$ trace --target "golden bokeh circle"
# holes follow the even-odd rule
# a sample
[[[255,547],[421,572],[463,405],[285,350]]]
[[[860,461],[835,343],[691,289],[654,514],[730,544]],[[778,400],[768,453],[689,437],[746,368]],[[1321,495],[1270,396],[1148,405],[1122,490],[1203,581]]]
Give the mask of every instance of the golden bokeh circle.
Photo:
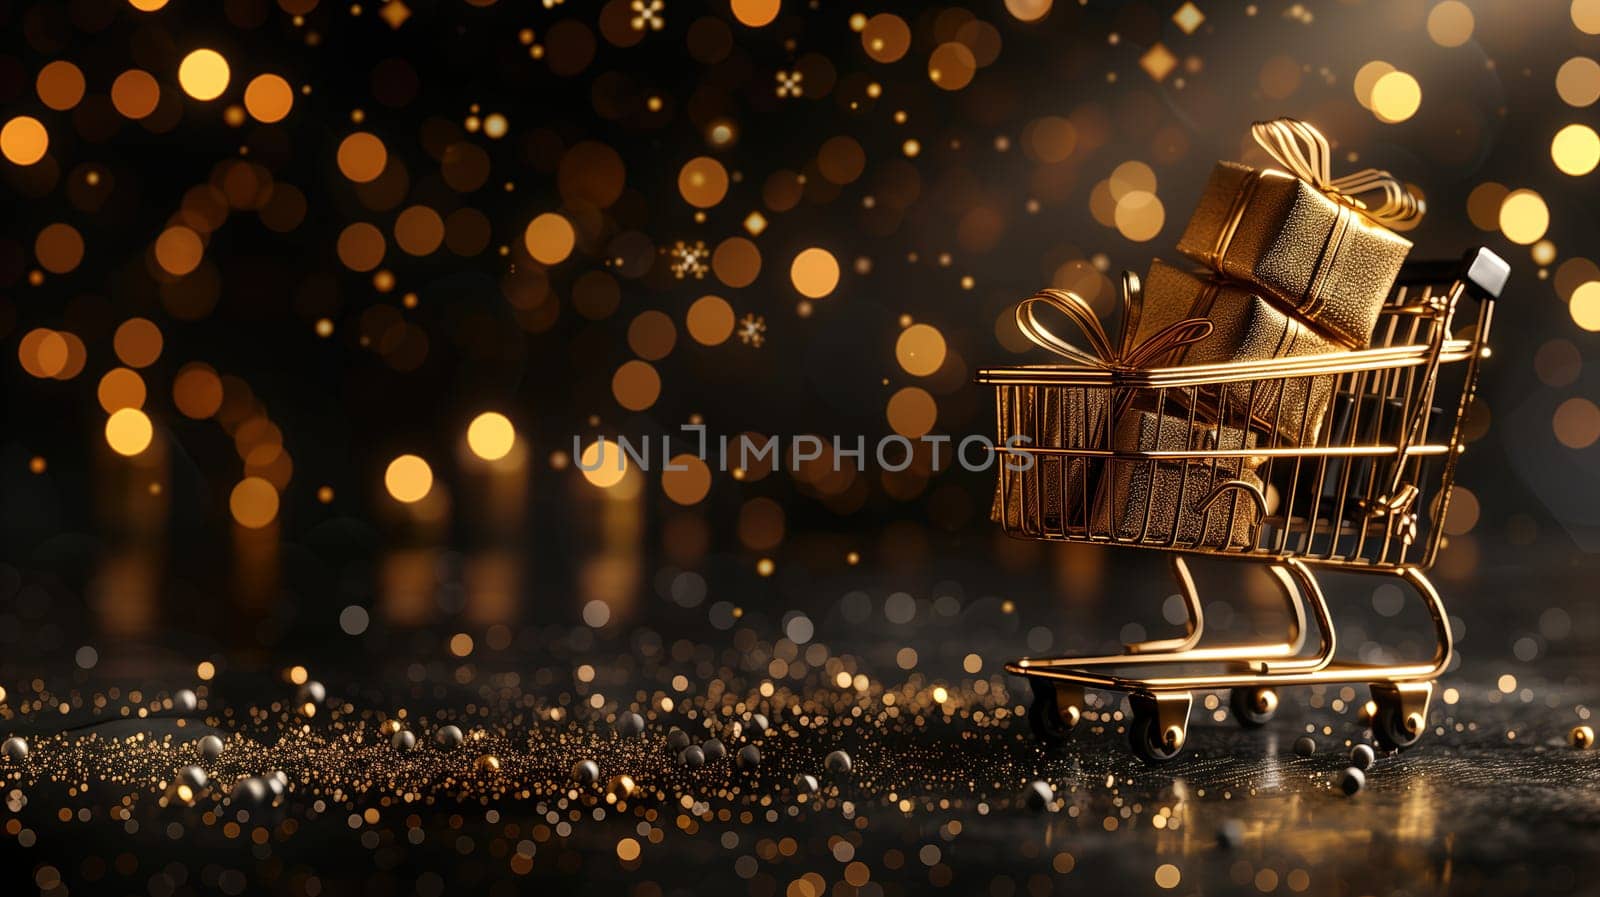
[[[445,234],[444,219],[433,209],[425,205],[414,205],[401,212],[394,225],[395,242],[405,253],[415,256],[426,256],[437,250],[443,242]]]
[[[122,73],[112,82],[111,97],[114,108],[125,117],[131,120],[140,120],[149,116],[155,111],[160,99],[160,86],[154,77],[148,72],[138,69],[131,69]]]
[[[897,340],[895,351],[897,361],[906,372],[915,376],[928,376],[938,371],[945,361],[947,350],[946,342],[941,332],[931,325],[919,323],[903,329]]]
[[[30,116],[22,115],[11,118],[0,130],[0,152],[13,164],[24,166],[33,165],[42,159],[48,150],[49,142],[48,132],[40,121]]]
[[[834,184],[843,185],[851,183],[858,179],[866,168],[866,155],[859,142],[848,136],[840,135],[825,141],[819,149],[817,159],[818,170],[826,180]]]
[[[512,423],[505,415],[493,411],[482,413],[475,417],[469,425],[466,437],[470,450],[481,459],[489,461],[499,460],[510,453],[516,443],[516,431]]]
[[[1550,150],[1552,159],[1559,170],[1570,176],[1581,176],[1589,174],[1600,164],[1600,135],[1588,125],[1575,123],[1563,127],[1553,137]]]
[[[1397,70],[1392,64],[1382,60],[1373,60],[1363,65],[1357,72],[1352,81],[1352,86],[1356,100],[1365,108],[1372,109],[1372,95],[1377,82],[1386,75]]]
[[[35,255],[41,267],[52,273],[65,274],[77,268],[83,258],[85,250],[83,238],[77,229],[65,223],[54,223],[42,228],[35,240]]]
[[[1422,96],[1420,85],[1414,76],[1402,71],[1396,70],[1383,75],[1373,84],[1371,99],[1371,108],[1375,116],[1381,121],[1388,124],[1400,123],[1411,118],[1420,107]]]
[[[530,256],[541,264],[554,265],[564,261],[575,247],[576,233],[571,222],[563,214],[548,212],[536,216],[528,225],[524,234],[524,245]]]
[[[719,279],[728,286],[737,288],[747,286],[755,281],[761,269],[761,256],[756,244],[744,237],[728,237],[718,244],[712,255],[712,269]]]
[[[143,378],[134,370],[124,367],[110,369],[101,379],[97,387],[97,398],[101,406],[108,414],[124,408],[142,409],[147,397],[147,390]]]
[[[1499,214],[1499,227],[1508,240],[1523,245],[1531,245],[1544,236],[1549,224],[1549,212],[1546,203],[1538,193],[1530,189],[1518,189],[1507,194],[1500,207]]]
[[[1600,0],[1572,0],[1570,8],[1570,16],[1574,26],[1586,34],[1600,34]]]
[[[1578,56],[1567,60],[1558,70],[1556,78],[1557,93],[1566,104],[1576,107],[1588,107],[1600,99],[1600,62],[1588,57]]]
[[[970,48],[960,43],[952,41],[939,45],[930,56],[928,64],[928,74],[931,81],[943,90],[952,91],[963,89],[970,84],[976,74],[977,62]]]
[[[1443,47],[1458,47],[1470,40],[1475,26],[1475,18],[1470,8],[1459,0],[1444,0],[1430,9],[1426,22],[1426,27],[1431,40]]]
[[[714,295],[706,295],[696,300],[690,307],[686,316],[686,328],[693,339],[702,345],[713,346],[723,343],[731,336],[735,325],[735,315],[732,307],[726,300]]]
[[[690,160],[681,168],[677,182],[680,193],[685,201],[698,208],[711,208],[721,202],[728,190],[729,176],[723,165],[715,159],[707,156],[701,156]]]
[[[580,455],[579,465],[581,473],[591,484],[601,488],[610,488],[623,480],[629,470],[626,456],[616,442],[596,440],[584,448]]]
[[[1149,241],[1159,235],[1165,223],[1164,206],[1155,194],[1141,190],[1133,190],[1117,201],[1113,214],[1113,219],[1118,230],[1125,238],[1137,242]]]
[[[731,0],[731,10],[735,18],[743,25],[754,28],[770,24],[780,12],[780,0]]]
[[[227,60],[217,51],[207,48],[191,51],[180,63],[178,73],[179,84],[185,92],[195,99],[205,101],[216,99],[226,90],[230,79],[230,70]]]
[[[1008,13],[1021,22],[1034,22],[1044,18],[1052,10],[1053,0],[1005,0],[1005,6]]]
[[[239,524],[247,528],[258,529],[268,526],[277,518],[280,502],[278,491],[271,482],[261,477],[249,476],[238,482],[230,493],[229,504],[231,515]]]
[[[224,397],[223,387],[220,379],[212,368],[202,363],[191,363],[182,368],[174,380],[172,389],[174,402],[179,411],[188,417],[198,420],[208,419],[217,413],[221,407]]]
[[[82,71],[74,64],[65,60],[55,60],[45,65],[39,72],[35,83],[37,94],[44,105],[56,111],[67,111],[77,106],[84,96],[86,82]]]
[[[1552,426],[1557,440],[1567,447],[1573,449],[1584,449],[1600,441],[1600,408],[1590,399],[1580,396],[1567,399],[1559,405],[1553,415]]]
[[[696,455],[685,453],[673,457],[662,473],[662,488],[669,499],[678,504],[686,506],[697,504],[705,498],[711,485],[711,472],[707,463]]]
[[[1469,193],[1467,200],[1468,217],[1477,228],[1487,231],[1496,231],[1499,227],[1499,218],[1501,206],[1509,192],[1509,188],[1499,183],[1490,181],[1480,184]]]
[[[264,123],[274,123],[282,120],[290,113],[294,100],[294,91],[285,79],[275,74],[265,73],[253,78],[246,87],[244,94],[244,106],[251,116]]]
[[[365,222],[356,222],[344,227],[337,240],[336,251],[342,263],[351,270],[359,272],[367,272],[377,268],[382,262],[386,252],[387,245],[382,233],[375,225]]]
[[[620,366],[612,378],[612,390],[615,400],[624,408],[634,411],[642,411],[654,405],[660,395],[661,383],[659,375],[653,366],[643,360],[631,360]]]
[[[115,453],[128,457],[137,456],[147,449],[153,440],[153,425],[145,413],[135,408],[122,408],[112,413],[108,418],[104,430],[107,443]]]
[[[154,250],[156,260],[162,269],[174,276],[183,276],[193,272],[203,259],[204,246],[200,236],[191,228],[181,225],[176,225],[166,229],[158,236]]]
[[[937,403],[927,391],[919,387],[904,387],[892,395],[886,406],[886,418],[891,428],[898,434],[912,439],[919,438],[932,430],[937,420]]]
[[[1569,313],[1573,320],[1580,328],[1591,332],[1600,331],[1600,281],[1586,281],[1573,289],[1569,302]]]
[[[869,57],[880,63],[893,63],[903,57],[911,45],[911,30],[903,19],[891,13],[880,13],[869,18],[861,32],[862,45]]]
[[[377,179],[383,172],[387,164],[387,150],[381,139],[371,133],[358,131],[346,136],[341,142],[336,153],[336,162],[342,174],[348,179],[357,183],[368,183]]]
[[[670,316],[660,310],[646,310],[635,317],[629,326],[627,336],[629,346],[639,357],[648,361],[657,361],[667,356],[675,346],[677,337],[676,328]]]
[[[408,504],[420,501],[430,493],[433,483],[433,474],[431,468],[423,458],[413,454],[402,454],[391,461],[385,472],[385,486],[389,494],[397,501]]]
[[[816,299],[826,297],[834,291],[840,279],[840,268],[836,259],[828,250],[817,247],[810,247],[797,254],[791,265],[790,276],[795,289],[807,298]]]
[[[144,368],[154,363],[160,357],[164,342],[160,329],[148,319],[135,317],[124,321],[116,330],[113,337],[114,352],[123,363],[133,368]]]

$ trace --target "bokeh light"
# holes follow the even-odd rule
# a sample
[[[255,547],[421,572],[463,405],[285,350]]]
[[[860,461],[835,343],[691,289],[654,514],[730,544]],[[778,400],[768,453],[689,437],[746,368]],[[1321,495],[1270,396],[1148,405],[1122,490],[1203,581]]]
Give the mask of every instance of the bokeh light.
[[[1558,70],[1556,78],[1557,93],[1566,104],[1576,107],[1586,107],[1594,104],[1600,97],[1600,62],[1588,57],[1578,56],[1567,60]]]
[[[276,123],[287,117],[292,108],[294,100],[294,91],[287,81],[276,74],[266,73],[253,78],[246,87],[244,94],[244,106],[253,118],[264,123]]]
[[[109,414],[124,408],[142,408],[146,399],[146,386],[142,377],[136,372],[128,368],[119,367],[112,369],[102,376],[97,388],[97,397],[102,408]]]
[[[928,376],[938,371],[943,364],[946,356],[946,342],[938,329],[926,324],[918,323],[904,329],[897,340],[895,348],[896,359],[905,371],[915,376]]]
[[[621,365],[613,375],[612,390],[615,400],[624,408],[634,411],[642,411],[654,405],[660,394],[661,382],[659,375],[653,366],[643,360],[632,360]]]
[[[216,99],[226,90],[230,79],[230,70],[226,59],[214,50],[203,48],[192,51],[181,61],[178,72],[179,83],[185,92],[195,99],[205,101]]]
[[[168,273],[174,276],[182,276],[192,273],[199,265],[203,256],[204,246],[198,234],[187,226],[177,225],[165,229],[157,239],[154,250],[157,263]]]
[[[711,471],[705,461],[695,455],[686,453],[672,457],[662,473],[662,488],[669,499],[678,504],[687,506],[697,504],[705,498],[709,491],[711,483]]]
[[[125,364],[133,368],[147,367],[155,362],[161,354],[164,342],[160,329],[150,320],[143,318],[130,318],[121,324],[114,333],[113,346],[116,355]]]
[[[49,136],[43,124],[32,116],[20,115],[9,119],[0,130],[0,152],[13,164],[27,166],[37,163],[45,156],[49,145]]]
[[[1528,189],[1518,189],[1507,194],[1500,207],[1499,214],[1499,226],[1507,239],[1519,244],[1531,245],[1545,235],[1549,224],[1549,211],[1542,197],[1535,191]]]
[[[427,497],[433,487],[433,473],[429,464],[422,458],[414,454],[402,454],[391,461],[385,471],[384,484],[391,497],[400,502],[409,504],[418,502]]]
[[[1371,97],[1371,108],[1375,116],[1384,123],[1394,124],[1410,119],[1420,107],[1422,96],[1420,85],[1414,77],[1408,73],[1396,70],[1382,75],[1373,85]]]
[[[1558,169],[1567,175],[1578,176],[1589,174],[1600,164],[1600,136],[1589,126],[1582,124],[1569,124],[1557,132],[1551,143],[1551,156]]]
[[[153,426],[148,416],[142,411],[136,408],[123,408],[114,412],[109,416],[105,425],[104,432],[107,443],[113,451],[120,455],[131,457],[139,455],[147,449],[153,440]]]
[[[1600,331],[1600,281],[1588,281],[1574,288],[1569,301],[1569,312],[1574,322],[1581,328],[1587,331]]]
[[[713,346],[722,344],[731,336],[735,325],[735,315],[732,307],[726,300],[714,295],[706,295],[696,300],[689,308],[686,318],[686,327],[692,339],[705,346]]]
[[[554,265],[563,261],[571,254],[576,242],[576,234],[571,223],[562,214],[550,212],[538,215],[528,225],[524,234],[525,247],[532,258],[545,265]]]
[[[806,297],[814,299],[825,297],[832,293],[839,283],[840,269],[836,258],[824,248],[812,247],[798,253],[791,265],[790,272],[791,280],[796,290]]]
[[[1013,17],[1022,22],[1036,22],[1048,15],[1053,5],[1053,0],[1005,0],[1005,8]]]
[[[506,416],[497,412],[484,412],[475,417],[469,425],[467,432],[468,446],[475,455],[484,460],[496,461],[508,455],[515,445],[516,433],[514,426]]]
[[[587,481],[600,488],[609,488],[616,485],[624,479],[629,469],[627,458],[616,443],[609,440],[602,442],[597,440],[586,446],[580,455],[580,470]]]
[[[931,431],[937,420],[937,403],[927,391],[919,387],[905,387],[892,394],[886,408],[886,419],[895,433],[910,438],[918,438]]]
[[[84,96],[86,84],[82,71],[74,64],[65,60],[55,60],[41,68],[35,81],[36,91],[43,104],[56,111],[67,111],[77,106]]]
[[[732,0],[731,9],[736,19],[742,24],[748,27],[762,27],[773,22],[780,10],[780,0]]]
[[[869,18],[861,33],[862,45],[869,57],[880,63],[892,63],[903,57],[910,47],[911,41],[910,28],[903,19],[891,13],[880,13]]]
[[[280,502],[279,493],[272,483],[263,478],[252,476],[243,479],[233,487],[229,499],[229,507],[234,520],[246,528],[258,529],[268,526],[277,518]]]
[[[698,208],[710,208],[721,202],[728,190],[729,178],[726,170],[721,163],[711,157],[701,156],[687,162],[680,171],[678,179],[678,188],[685,201]]]
[[[349,135],[342,140],[337,150],[336,161],[341,173],[350,180],[357,183],[368,183],[377,179],[384,172],[388,159],[386,147],[380,139],[371,133],[358,131]]]
[[[1458,47],[1470,40],[1475,26],[1475,18],[1470,8],[1459,0],[1444,0],[1430,9],[1426,22],[1427,31],[1433,41],[1442,47]]]

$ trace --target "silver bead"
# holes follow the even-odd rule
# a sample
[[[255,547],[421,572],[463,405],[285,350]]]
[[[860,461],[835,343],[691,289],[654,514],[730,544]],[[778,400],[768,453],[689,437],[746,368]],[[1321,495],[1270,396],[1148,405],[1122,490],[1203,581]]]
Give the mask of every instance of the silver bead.
[[[20,737],[14,736],[6,739],[0,749],[8,760],[19,763],[26,759],[29,753],[29,747],[25,740]]]
[[[408,730],[403,729],[394,733],[390,739],[391,746],[395,751],[403,753],[409,752],[415,748],[416,742],[416,738],[414,734]]]
[[[180,689],[172,695],[172,705],[174,710],[182,715],[192,713],[198,708],[198,699],[196,693],[189,689]]]
[[[635,712],[627,711],[618,716],[616,724],[616,732],[625,737],[634,737],[642,734],[645,729],[645,722],[642,716]]]
[[[1055,799],[1054,789],[1047,783],[1041,780],[1034,780],[1027,785],[1024,792],[1024,798],[1028,807],[1035,811],[1042,811],[1048,809]]]
[[[800,794],[812,795],[817,793],[820,786],[818,781],[814,776],[807,774],[798,774],[794,781],[796,792]]]
[[[1305,758],[1311,757],[1316,752],[1316,741],[1310,735],[1302,735],[1293,742],[1293,750],[1296,755]]]
[[[599,766],[592,760],[583,760],[573,765],[571,772],[571,778],[579,784],[590,785],[598,781],[600,774]]]
[[[296,693],[296,704],[301,705],[308,703],[320,705],[326,699],[326,690],[323,684],[315,680],[310,680],[300,686]]]
[[[248,806],[259,806],[266,802],[268,795],[268,790],[264,781],[258,777],[248,777],[236,783],[231,792],[230,797],[231,802]]]
[[[827,755],[825,759],[825,766],[829,772],[844,774],[851,772],[853,765],[850,755],[842,750],[835,750]]]
[[[761,761],[760,751],[753,745],[746,745],[739,750],[736,756],[736,761],[739,768],[748,770],[752,770],[759,766]]]
[[[726,748],[721,740],[717,738],[712,738],[703,743],[702,748],[705,756],[708,761],[715,761],[723,759],[727,753]]]
[[[1347,795],[1353,796],[1362,790],[1365,785],[1365,776],[1362,770],[1352,766],[1347,768],[1340,773],[1337,780],[1338,787]]]
[[[1371,768],[1375,761],[1375,750],[1368,744],[1357,744],[1352,748],[1350,756],[1351,765],[1355,768],[1365,771]]]
[[[706,760],[703,750],[699,746],[689,745],[681,750],[678,755],[678,762],[680,766],[691,769],[698,768],[704,765]]]
[[[225,745],[222,739],[215,735],[206,735],[200,739],[198,745],[200,756],[207,761],[212,761],[218,758],[224,750]]]
[[[196,765],[190,765],[179,770],[177,777],[178,782],[191,788],[197,790],[205,787],[209,779],[205,770]]]
[[[460,746],[464,742],[464,737],[460,728],[454,725],[446,725],[438,730],[435,737],[437,743],[442,749],[452,750]]]

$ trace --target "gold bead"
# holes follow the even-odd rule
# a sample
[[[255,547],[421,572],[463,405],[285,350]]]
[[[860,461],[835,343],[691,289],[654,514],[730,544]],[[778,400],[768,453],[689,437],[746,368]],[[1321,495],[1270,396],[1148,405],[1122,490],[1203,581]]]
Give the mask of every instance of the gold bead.
[[[615,801],[624,800],[632,796],[636,789],[636,784],[630,776],[624,774],[615,776],[610,779],[607,787],[608,797]]]
[[[489,773],[498,772],[500,768],[501,764],[498,758],[493,755],[487,754],[477,757],[476,766],[479,771]]]
[[[387,719],[380,724],[380,732],[386,736],[392,736],[398,732],[403,728],[402,723],[397,719]]]
[[[1587,750],[1595,744],[1595,732],[1589,725],[1578,725],[1573,728],[1569,735],[1569,740],[1572,746],[1581,750]]]

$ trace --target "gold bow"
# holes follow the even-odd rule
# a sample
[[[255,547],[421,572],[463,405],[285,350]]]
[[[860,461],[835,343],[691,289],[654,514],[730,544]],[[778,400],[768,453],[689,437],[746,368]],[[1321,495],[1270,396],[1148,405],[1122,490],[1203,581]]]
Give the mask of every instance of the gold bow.
[[[1369,168],[1337,178],[1330,177],[1331,151],[1327,140],[1314,126],[1295,119],[1282,118],[1271,121],[1253,123],[1251,132],[1257,142],[1290,173],[1309,183],[1334,200],[1359,210],[1378,223],[1393,227],[1410,224],[1421,218],[1425,211],[1425,202],[1388,172]],[[1370,203],[1357,197],[1375,192],[1377,196]]]
[[[1123,305],[1122,330],[1119,346],[1115,348],[1089,302],[1071,291],[1051,288],[1041,290],[1019,302],[1014,312],[1020,331],[1033,343],[1080,365],[1110,369],[1136,369],[1148,367],[1155,361],[1183,346],[1205,338],[1212,332],[1213,324],[1204,318],[1190,318],[1168,325],[1137,346],[1129,345],[1136,332],[1141,303],[1139,278],[1131,272],[1124,272],[1121,298]],[[1037,318],[1035,305],[1046,305],[1066,315],[1088,340],[1090,348],[1086,351],[1059,337]]]

